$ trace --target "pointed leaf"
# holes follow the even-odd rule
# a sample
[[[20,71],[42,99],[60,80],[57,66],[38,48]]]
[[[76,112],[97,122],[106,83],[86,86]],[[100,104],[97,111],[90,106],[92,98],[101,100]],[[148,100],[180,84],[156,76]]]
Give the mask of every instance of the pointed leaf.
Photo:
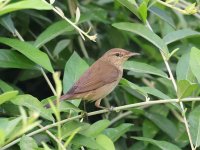
[[[58,57],[59,54],[69,45],[71,41],[67,39],[65,39],[60,41],[59,41],[56,46],[53,52],[53,55],[57,57]]]
[[[36,48],[32,45],[26,42],[20,41],[16,39],[13,39],[0,37],[0,43],[2,43],[11,47],[17,50],[31,60],[37,64],[43,67],[48,70],[48,71],[53,72],[53,67],[52,69],[51,63],[47,55],[43,52]]]
[[[4,81],[2,80],[0,80],[0,89],[4,92],[13,91],[14,89],[14,88]]]
[[[19,10],[28,9],[46,10],[48,10],[52,9],[52,6],[48,4],[48,3],[41,0],[21,0],[23,1],[16,2],[9,4],[2,8],[1,7],[0,16],[5,14],[8,13]]]
[[[135,0],[117,0],[119,3],[127,8],[133,13],[140,19],[139,12],[138,14],[137,7],[137,2],[136,4]]]
[[[80,77],[88,68],[89,67],[87,63],[74,51],[74,52],[66,63],[64,71],[63,84],[63,93],[66,93],[72,86]],[[76,106],[78,106],[80,103],[80,101],[70,101]]]
[[[73,29],[73,28],[70,24],[63,20],[61,21],[59,21],[51,25],[40,34],[37,38],[34,44],[34,46],[39,48],[46,43],[58,36],[66,32],[72,31]]]
[[[13,34],[14,34],[16,30],[14,26],[14,24],[12,20],[11,15],[7,15],[3,17],[2,16],[0,23],[1,24],[9,31]]]
[[[200,146],[200,105],[196,107],[190,112],[188,119],[190,127],[190,131],[192,139],[193,144],[198,147]]]
[[[148,28],[141,24],[136,23],[122,22],[120,23],[115,23],[111,25],[121,30],[123,30],[127,31],[132,32],[141,36],[150,42],[162,51],[163,51],[166,56],[168,56],[169,52],[168,53],[168,49],[166,45],[162,39],[157,35],[150,30]]]
[[[17,96],[19,92],[17,91],[8,91],[10,92],[6,92],[0,95],[0,105],[6,102],[7,101],[8,101]]]
[[[114,144],[111,140],[111,139],[106,136],[107,135],[101,134],[96,137],[96,142],[101,146],[105,149],[103,150],[115,150],[115,148]]]
[[[138,9],[138,11],[144,23],[146,22],[147,16],[147,10],[148,0],[143,0]]]
[[[142,73],[146,73],[160,76],[166,78],[168,78],[167,74],[161,70],[159,70],[159,69],[155,67],[144,63],[133,61],[127,61],[126,63],[125,61],[124,68],[124,69],[129,70],[135,72]]]
[[[176,27],[174,22],[172,18],[172,16],[168,15],[168,13],[166,11],[154,6],[153,6],[149,8],[150,13],[151,12],[166,22],[174,28]]]
[[[95,149],[104,150],[94,139],[94,138],[89,137],[81,135],[82,134],[76,134],[74,138],[72,139],[71,143],[78,146],[83,146],[88,148]]]
[[[169,44],[178,40],[179,40],[189,37],[196,36],[200,36],[200,32],[194,31],[190,29],[183,29],[181,30],[180,30],[168,33],[163,39],[165,43],[165,44]]]
[[[120,82],[124,87],[128,87],[132,89],[137,91],[137,92],[141,94],[145,97],[149,96],[148,95],[146,91],[135,84],[123,78],[120,80]]]
[[[144,137],[152,138],[158,133],[159,129],[158,128],[154,123],[147,119],[145,119],[142,124],[142,132]]]
[[[146,112],[145,115],[145,116],[157,125],[162,131],[166,133],[173,139],[175,139],[177,134],[177,129],[175,125],[172,121],[165,117],[159,114],[155,113]]]
[[[4,50],[0,49],[0,68],[11,68],[28,69],[38,69],[35,63],[34,63],[30,60],[18,52],[17,51],[9,50]]]
[[[30,110],[38,112],[42,117],[51,121],[55,121],[54,120],[53,116],[52,116],[50,111],[44,108],[41,102],[36,98],[30,95],[26,94],[25,95],[21,95],[17,96],[14,98],[13,98],[11,102],[16,105],[23,106],[24,106],[30,109]]]
[[[198,84],[193,84],[186,80],[181,80],[179,81],[178,82],[177,87],[178,87],[177,91],[177,95],[179,99],[186,98],[184,97],[192,96],[192,93],[199,87]]]
[[[12,132],[21,120],[22,118],[21,117],[17,117],[17,118],[10,120],[6,118],[0,118],[0,130],[4,130],[5,134],[5,137],[9,137],[9,134],[12,133]]]
[[[22,138],[20,140],[19,147],[20,145],[20,150],[27,150],[27,148],[31,150],[33,150],[37,148],[38,148],[38,146],[35,140],[31,137],[25,136],[26,135],[22,136]]]
[[[164,141],[153,140],[153,139],[142,137],[133,137],[134,139],[143,141],[148,142],[158,147],[162,150],[181,150],[179,147],[171,143]]]
[[[148,93],[149,94],[157,97],[163,99],[170,99],[170,97],[157,89],[149,87],[141,87],[141,89],[142,89]]]
[[[190,63],[190,53],[188,52],[184,54],[183,54],[179,60],[176,67],[176,72],[177,80],[187,80],[192,82],[193,80],[194,82],[194,76],[191,70]]]
[[[82,132],[81,133],[81,134],[91,137],[96,137],[98,135],[110,125],[110,121],[108,120],[101,120],[99,121],[98,121],[93,124],[87,129]]]
[[[116,141],[123,135],[128,131],[130,130],[133,125],[134,124],[124,123],[115,128],[108,128],[104,131],[105,135],[107,135],[114,143]]]
[[[200,68],[199,70],[200,66],[200,58],[199,60],[200,56],[200,50],[194,47],[191,49],[190,56],[190,58],[193,58],[191,59],[190,60],[190,65],[192,72],[197,79],[200,84]]]

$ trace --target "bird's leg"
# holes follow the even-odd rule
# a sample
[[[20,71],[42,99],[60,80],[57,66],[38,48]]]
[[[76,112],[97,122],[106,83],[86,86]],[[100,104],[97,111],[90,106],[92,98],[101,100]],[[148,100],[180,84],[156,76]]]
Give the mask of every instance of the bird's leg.
[[[85,116],[84,116],[87,122],[89,121],[87,113],[86,102],[87,101],[83,101],[84,108]]]
[[[104,109],[108,109],[109,111],[113,111],[114,106],[113,108],[112,106],[109,108],[101,106],[100,105],[102,99],[100,99],[95,102],[95,106],[98,108]]]
[[[97,101],[96,99],[95,105],[97,108],[106,109],[106,107],[100,106],[101,100],[103,99],[98,99]]]

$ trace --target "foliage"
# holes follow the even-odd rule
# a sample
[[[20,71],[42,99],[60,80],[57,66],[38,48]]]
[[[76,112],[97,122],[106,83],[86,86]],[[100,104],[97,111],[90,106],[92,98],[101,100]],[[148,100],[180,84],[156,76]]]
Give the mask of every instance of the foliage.
[[[159,149],[168,150],[185,150],[198,148],[200,144],[200,106],[198,102],[200,93],[199,87],[200,79],[200,12],[198,4],[191,0],[187,2],[183,0],[168,0],[164,1],[156,0],[98,0],[94,1],[82,0],[52,0],[48,1],[42,0],[0,0],[0,130],[0,149],[14,148],[24,150],[28,148],[36,150],[65,149],[77,149],[122,150],[126,149],[147,150],[155,150]],[[78,100],[67,101],[58,103],[61,92],[66,93],[73,84],[91,64],[110,48],[119,47],[132,51],[139,52],[141,56],[130,59],[124,66],[124,75],[119,85],[104,101],[106,107],[115,106],[114,111],[103,110],[97,111],[93,104],[85,103]],[[43,107],[49,102],[50,108]],[[56,104],[51,103],[56,99]]]

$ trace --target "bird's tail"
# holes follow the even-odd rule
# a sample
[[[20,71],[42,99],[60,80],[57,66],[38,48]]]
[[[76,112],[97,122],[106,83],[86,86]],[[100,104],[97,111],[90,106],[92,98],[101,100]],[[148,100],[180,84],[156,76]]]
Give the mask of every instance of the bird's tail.
[[[59,101],[61,102],[61,101],[65,100],[69,100],[71,97],[71,95],[69,94],[65,94],[61,96]],[[50,104],[48,104],[44,106],[46,107],[44,108],[50,108]],[[53,104],[56,105],[56,100],[53,100]]]

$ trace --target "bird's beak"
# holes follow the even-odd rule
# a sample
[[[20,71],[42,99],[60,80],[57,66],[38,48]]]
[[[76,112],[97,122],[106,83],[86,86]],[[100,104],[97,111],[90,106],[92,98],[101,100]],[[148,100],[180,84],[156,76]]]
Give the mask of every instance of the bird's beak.
[[[126,56],[126,57],[130,58],[128,57],[137,56],[141,54],[139,53],[129,52]]]

